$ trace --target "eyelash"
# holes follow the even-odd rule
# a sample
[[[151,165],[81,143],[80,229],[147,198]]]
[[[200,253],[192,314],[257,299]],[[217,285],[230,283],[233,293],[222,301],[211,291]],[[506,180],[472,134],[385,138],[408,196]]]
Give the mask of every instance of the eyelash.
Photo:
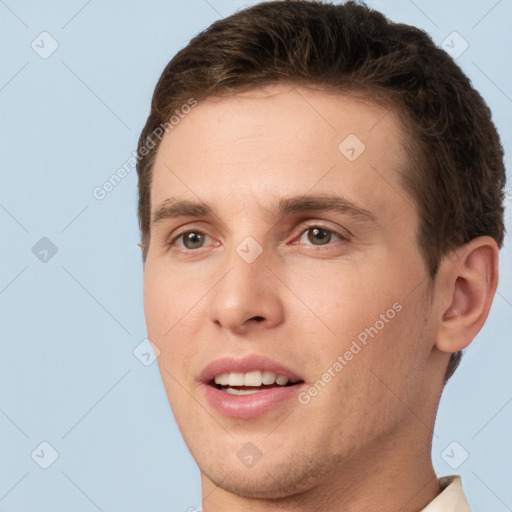
[[[311,224],[303,229],[295,239],[299,239],[308,231],[317,228],[337,236],[341,240],[336,240],[339,242],[348,242],[350,237],[326,226],[321,224]],[[207,233],[198,229],[191,229],[189,228],[175,235],[167,244],[170,247],[174,246],[175,242],[177,241],[185,235],[189,233],[194,233],[203,235],[209,237]],[[317,250],[322,250],[323,247],[329,246],[334,244],[330,242],[324,245],[319,245],[309,244]],[[200,247],[196,249],[179,248],[180,251],[187,252],[193,252],[204,247]],[[298,242],[293,244],[298,245]]]

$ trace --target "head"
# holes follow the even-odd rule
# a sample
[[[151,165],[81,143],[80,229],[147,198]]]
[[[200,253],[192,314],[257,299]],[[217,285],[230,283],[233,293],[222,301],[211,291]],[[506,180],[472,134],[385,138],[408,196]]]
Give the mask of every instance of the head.
[[[145,309],[149,336],[162,352],[158,362],[177,422],[202,472],[219,485],[256,496],[270,468],[291,475],[289,482],[267,482],[268,494],[277,497],[285,486],[300,491],[334,467],[357,462],[400,435],[432,427],[442,385],[456,369],[461,353],[484,324],[497,283],[497,252],[503,241],[503,152],[488,107],[455,62],[421,30],[388,21],[382,14],[352,2],[340,5],[303,1],[279,1],[260,4],[217,22],[196,37],[168,63],[156,87],[149,116],[139,141],[139,216],[145,272]],[[298,402],[250,419],[222,417],[204,402],[204,368],[218,356],[240,357],[256,353],[286,363],[296,373]],[[249,441],[259,447],[261,476],[254,469],[233,477],[236,455]],[[219,462],[225,449],[233,451],[233,461]],[[411,414],[417,403],[423,427]]]

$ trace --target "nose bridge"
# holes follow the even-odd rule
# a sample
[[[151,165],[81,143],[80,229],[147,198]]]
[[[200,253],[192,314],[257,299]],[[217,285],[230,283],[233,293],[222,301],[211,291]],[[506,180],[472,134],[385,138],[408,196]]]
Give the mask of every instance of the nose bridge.
[[[212,321],[228,329],[236,331],[246,329],[251,321],[263,322],[267,327],[276,325],[283,320],[284,310],[278,287],[274,281],[275,277],[267,267],[271,259],[269,255],[254,237],[248,236],[230,249],[224,261],[224,269],[223,276],[212,291],[209,308]]]

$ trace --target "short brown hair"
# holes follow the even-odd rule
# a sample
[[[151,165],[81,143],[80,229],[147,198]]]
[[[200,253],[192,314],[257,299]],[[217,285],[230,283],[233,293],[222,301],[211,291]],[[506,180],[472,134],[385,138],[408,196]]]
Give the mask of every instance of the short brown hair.
[[[197,36],[169,62],[156,85],[148,119],[139,139],[139,158],[137,168],[139,183],[139,216],[144,262],[150,239],[150,194],[152,167],[161,138],[154,142],[154,132],[193,97],[198,101],[211,96],[224,96],[275,83],[285,83],[341,92],[358,92],[396,111],[410,136],[407,148],[409,158],[408,167],[402,175],[403,184],[416,205],[419,217],[418,243],[430,276],[434,279],[442,256],[480,235],[492,236],[501,248],[504,236],[503,207],[505,176],[502,147],[488,107],[459,67],[446,52],[436,46],[428,35],[418,28],[390,21],[379,12],[352,1],[340,5],[308,0],[281,0],[261,3],[216,22]],[[461,359],[458,353],[453,355],[447,373],[448,379]]]

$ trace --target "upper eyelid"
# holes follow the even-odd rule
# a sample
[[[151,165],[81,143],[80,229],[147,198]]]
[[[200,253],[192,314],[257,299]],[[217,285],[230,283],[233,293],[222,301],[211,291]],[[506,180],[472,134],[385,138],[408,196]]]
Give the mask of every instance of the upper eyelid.
[[[295,224],[298,225],[309,222],[323,224],[334,224],[340,227],[331,228],[327,226],[327,229],[333,229],[335,230],[340,229],[346,232],[351,236],[353,236],[349,229],[344,226],[339,225],[336,220],[321,219],[314,214],[320,215],[325,214],[332,213],[330,209],[324,210],[314,210],[294,213],[289,215],[294,217],[299,216]],[[173,228],[172,233],[178,230],[182,227],[196,224],[205,224],[212,225],[212,219],[201,216],[194,218],[194,216],[190,216],[185,222],[186,216],[180,218],[184,222],[178,226]],[[224,222],[220,222],[220,227],[227,232],[231,234],[231,231]],[[277,226],[282,225],[281,221],[271,224],[271,231]],[[217,223],[214,219],[213,225],[217,225]],[[176,221],[179,217],[175,217]]]
[[[326,230],[335,232],[338,231],[345,231],[350,234],[350,233],[347,229],[342,227],[338,228],[330,227],[326,221],[303,220],[305,221],[300,221],[297,225],[298,227],[302,226],[301,233],[306,230],[315,227],[319,227]],[[208,235],[205,229],[200,227],[199,228],[187,225],[174,229],[172,233],[169,236],[169,238],[174,238],[182,235],[188,232],[192,232],[196,231]],[[295,228],[291,231],[294,231],[298,228]]]

